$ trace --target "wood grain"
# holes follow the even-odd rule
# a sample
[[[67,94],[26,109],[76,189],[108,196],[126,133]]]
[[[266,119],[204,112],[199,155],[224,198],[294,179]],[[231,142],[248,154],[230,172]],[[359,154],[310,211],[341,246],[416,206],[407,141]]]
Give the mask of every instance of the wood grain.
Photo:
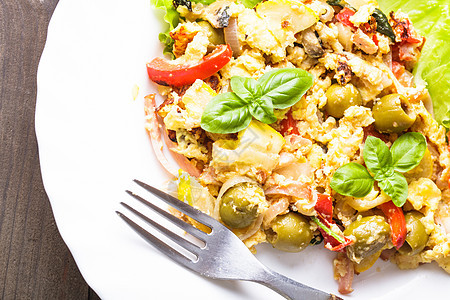
[[[49,20],[58,0],[0,0],[0,196],[0,299],[99,299],[97,295],[91,290],[82,277],[68,249],[58,233],[49,202],[43,187],[40,171],[37,143],[34,128],[34,114],[36,99],[36,74],[40,56],[44,47]]]

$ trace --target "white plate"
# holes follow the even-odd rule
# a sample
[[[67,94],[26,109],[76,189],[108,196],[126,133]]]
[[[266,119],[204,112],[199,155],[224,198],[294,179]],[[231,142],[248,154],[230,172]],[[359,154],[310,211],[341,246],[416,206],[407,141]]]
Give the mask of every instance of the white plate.
[[[281,299],[278,295],[262,286],[252,283],[209,280],[196,275],[174,263],[145,242],[117,217],[114,211],[120,208],[119,202],[135,203],[123,190],[133,187],[132,179],[136,178],[161,186],[168,178],[154,157],[143,124],[143,96],[155,89],[146,76],[145,63],[162,52],[157,37],[162,25],[158,20],[162,16],[152,11],[149,0],[120,1],[116,0],[61,0],[56,8],[49,27],[47,43],[40,63],[38,75],[38,96],[36,112],[36,126],[43,179],[61,235],[69,247],[86,281],[103,299]],[[450,291],[448,275],[435,265],[427,265],[412,271],[401,271],[389,263],[379,262],[375,267],[354,279],[355,292],[348,298],[355,299],[398,299],[405,296],[443,298]],[[258,259],[275,270],[304,283],[337,294],[337,284],[333,281],[332,266],[333,254],[323,250],[323,246],[309,247],[303,252],[296,254],[281,253],[266,245],[258,248]],[[138,98],[133,101],[132,90],[136,83],[140,88]]]

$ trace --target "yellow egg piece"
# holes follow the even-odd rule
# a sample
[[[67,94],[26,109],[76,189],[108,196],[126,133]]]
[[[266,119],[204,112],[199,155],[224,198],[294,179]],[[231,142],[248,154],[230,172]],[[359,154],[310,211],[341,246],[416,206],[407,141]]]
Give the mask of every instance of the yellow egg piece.
[[[267,20],[270,24],[270,29],[284,29],[291,28],[294,33],[302,31],[314,25],[319,19],[316,13],[311,9],[298,0],[271,0],[260,3],[256,8],[256,11],[259,16]]]

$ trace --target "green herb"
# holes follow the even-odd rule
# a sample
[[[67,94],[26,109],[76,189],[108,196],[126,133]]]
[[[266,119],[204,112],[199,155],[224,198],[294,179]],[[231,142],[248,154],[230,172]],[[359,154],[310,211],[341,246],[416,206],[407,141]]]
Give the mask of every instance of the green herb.
[[[302,97],[312,85],[314,79],[312,75],[306,71],[294,68],[292,69],[281,69],[272,71],[265,74],[260,78],[258,79],[258,83],[261,88],[262,98],[267,98],[271,100],[275,109],[284,109],[290,107],[299,101]]]
[[[406,202],[408,194],[408,184],[405,177],[401,174],[397,172],[393,172],[390,176],[386,177],[381,180],[378,180],[378,185],[391,199],[396,206],[401,207]]]
[[[255,6],[261,2],[263,1],[261,0],[241,0],[241,2],[246,8],[250,8],[250,9],[255,7]]]
[[[313,216],[312,218],[315,223],[329,235],[331,236],[339,242],[339,243],[344,244],[346,243],[345,238],[342,236],[341,236],[333,231],[320,221],[317,217]]]
[[[388,172],[392,164],[392,157],[388,147],[383,141],[379,139],[372,136],[368,136],[365,142],[363,153],[363,158],[368,170],[373,174],[382,174]]]
[[[377,23],[377,29],[376,29],[378,32],[387,36],[394,42],[395,42],[395,35],[393,30],[386,16],[380,9],[376,8],[373,13],[372,15],[375,19]]]
[[[374,179],[369,173],[365,167],[357,163],[348,163],[339,168],[334,174],[332,180],[330,184],[331,188],[336,191],[343,195],[356,197],[360,198],[365,196],[372,190]]]
[[[422,134],[414,132],[410,132],[399,137],[394,143],[391,148],[392,158],[392,163],[395,170],[399,172],[407,172],[418,166],[427,148],[426,143],[426,139]]]
[[[426,86],[433,101],[434,113],[434,118],[445,127],[450,128],[450,86],[450,12],[450,2],[447,0],[379,0],[378,2],[384,11],[397,11],[399,8],[408,15],[418,33],[426,37],[426,41],[423,47],[419,61],[414,68],[413,72],[414,76],[414,80],[417,86],[424,85]]]
[[[251,120],[251,116],[248,103],[243,100],[233,93],[222,93],[213,98],[206,107],[201,119],[201,126],[204,130],[215,133],[227,133],[240,131],[246,128],[249,124]]]
[[[344,1],[340,0],[329,0],[325,2],[328,2],[326,3],[332,6],[335,6],[344,7],[345,3]]]
[[[314,78],[310,73],[301,69],[291,68],[269,71],[257,80],[250,78],[236,76],[232,77],[230,84],[233,92],[223,93],[216,96],[207,104],[203,113],[201,121],[201,126],[204,130],[214,133],[234,133],[245,129],[249,124],[253,117],[258,120],[264,123],[269,124],[276,122],[277,118],[275,117],[273,109],[282,109],[287,108],[297,103],[310,87],[312,86]]]
[[[398,172],[407,172],[419,165],[425,153],[427,146],[425,137],[421,134],[416,132],[410,132],[402,135],[395,141],[390,150],[382,140],[372,136],[368,136],[365,143],[363,151],[363,158],[368,170],[365,169],[362,165],[355,163],[346,164],[337,169],[332,178],[330,185],[333,190],[343,195],[361,198],[367,195],[373,188],[374,181],[377,181],[379,188],[385,192],[392,200],[396,206],[401,207],[406,201],[408,193],[408,185],[405,177]]]
[[[164,54],[174,55],[172,53],[174,40],[170,37],[169,32],[175,28],[178,25],[180,16],[173,4],[172,0],[151,0],[151,5],[158,9],[164,10],[164,21],[169,25],[166,30],[159,34],[159,39],[165,46],[164,51],[163,49]]]

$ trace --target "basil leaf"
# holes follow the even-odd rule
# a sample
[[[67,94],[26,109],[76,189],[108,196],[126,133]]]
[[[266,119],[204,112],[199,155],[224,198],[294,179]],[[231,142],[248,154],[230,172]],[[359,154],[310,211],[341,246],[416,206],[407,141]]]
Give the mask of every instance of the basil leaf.
[[[399,172],[407,172],[419,165],[424,155],[427,148],[427,143],[425,137],[421,133],[413,132],[408,132],[399,137],[393,144],[390,150],[392,154],[392,164],[394,169]]]
[[[252,116],[258,120],[262,122],[267,124],[271,124],[277,121],[277,119],[275,115],[274,116],[273,106],[271,101],[266,99],[259,99],[257,100],[252,102],[249,107],[249,110]]]
[[[363,153],[363,157],[366,165],[369,171],[376,175],[379,173],[384,173],[388,172],[391,167],[392,157],[388,147],[381,139],[372,136],[368,136],[365,142]]]
[[[377,29],[376,29],[378,32],[387,36],[394,42],[395,42],[395,35],[393,30],[386,16],[380,9],[376,8],[375,9],[372,15],[375,19],[377,23]]]
[[[206,106],[201,119],[201,128],[212,133],[234,133],[244,129],[247,127],[252,119],[249,109],[249,103],[233,93],[228,92],[215,96]]]
[[[366,196],[372,190],[374,179],[369,173],[365,167],[357,163],[349,163],[340,167],[333,175],[332,179],[330,183],[331,188],[337,192],[342,195],[350,196],[360,198]]]
[[[231,88],[234,93],[242,99],[246,100],[249,102],[254,100],[260,97],[260,90],[256,80],[252,79],[254,78],[249,78],[237,76],[233,76],[230,81]]]
[[[296,104],[309,89],[313,85],[314,79],[313,75],[302,69],[290,68],[274,70],[266,73],[261,77],[257,81],[261,89],[261,97],[270,99],[273,103],[273,107],[277,109],[284,109]]]
[[[403,206],[407,199],[408,193],[408,185],[405,177],[401,174],[395,171],[390,177],[386,177],[385,179],[378,181],[378,185],[391,199],[396,206],[399,207]]]

